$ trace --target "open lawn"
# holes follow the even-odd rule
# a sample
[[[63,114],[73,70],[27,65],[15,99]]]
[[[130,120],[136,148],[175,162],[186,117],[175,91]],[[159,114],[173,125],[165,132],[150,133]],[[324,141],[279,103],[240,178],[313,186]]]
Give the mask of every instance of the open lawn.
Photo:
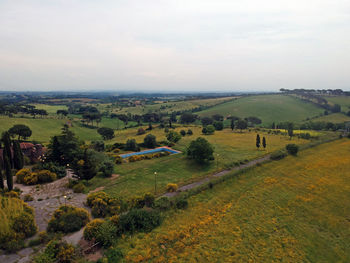
[[[304,102],[296,98],[284,95],[259,95],[257,96],[249,96],[240,98],[236,100],[221,104],[200,112],[196,113],[201,116],[211,116],[215,114],[220,114],[226,116],[235,116],[243,118],[245,117],[254,116],[259,118],[263,121],[263,126],[270,126],[274,121],[275,123],[289,121],[296,122],[300,122],[309,117],[317,116],[323,113],[324,110],[310,103]]]
[[[207,165],[201,166],[186,158],[185,154],[178,154],[151,160],[146,160],[130,163],[125,163],[116,166],[116,172],[120,177],[112,179],[97,177],[91,180],[92,184],[89,188],[91,190],[101,186],[105,187],[105,191],[113,195],[127,198],[136,195],[143,194],[147,192],[154,192],[154,172],[157,172],[157,182],[158,192],[165,192],[165,186],[169,183],[176,183],[180,185],[195,181],[218,170],[233,166],[236,162],[254,159],[267,154],[280,148],[284,148],[286,144],[291,143],[303,144],[309,141],[295,138],[291,140],[286,136],[269,134],[260,132],[261,140],[264,135],[267,141],[267,146],[266,150],[261,149],[257,150],[255,143],[257,133],[252,131],[238,132],[233,132],[228,129],[221,131],[216,131],[214,135],[202,135],[200,127],[178,127],[176,131],[183,129],[191,128],[194,134],[191,136],[185,135],[173,148],[184,152],[191,141],[195,139],[199,136],[206,138],[214,147],[215,151],[214,155],[216,160]],[[124,142],[129,138],[135,138],[138,142],[142,142],[145,135],[136,136],[136,130],[128,129],[119,133],[113,141]],[[149,133],[156,135],[158,141],[165,139],[165,134],[163,129],[156,128]]]
[[[126,262],[320,262],[350,262],[350,156],[350,139],[343,139],[302,151],[297,157],[289,156],[283,160],[271,162],[249,170],[190,198],[188,209],[168,212],[162,225],[149,233],[140,233],[133,236],[125,235],[118,244],[126,256]]]

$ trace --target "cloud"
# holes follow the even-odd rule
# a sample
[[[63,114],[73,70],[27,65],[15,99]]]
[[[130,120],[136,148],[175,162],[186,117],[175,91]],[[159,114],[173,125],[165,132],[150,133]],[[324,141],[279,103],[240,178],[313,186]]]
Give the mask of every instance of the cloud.
[[[45,1],[41,0],[0,1],[0,90],[15,89],[19,90],[92,89],[181,90],[191,91],[276,90],[280,88],[338,88],[349,89],[350,46],[350,2],[342,0],[295,1],[259,0],[235,1],[183,0],[117,1],[107,0],[99,1],[67,0]]]

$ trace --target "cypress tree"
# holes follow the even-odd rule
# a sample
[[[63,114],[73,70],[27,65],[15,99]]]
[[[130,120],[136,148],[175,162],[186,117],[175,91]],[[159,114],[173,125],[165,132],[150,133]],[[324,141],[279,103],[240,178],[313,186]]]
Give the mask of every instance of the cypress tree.
[[[231,122],[231,127],[232,131],[233,131],[235,127],[234,120],[232,117]]]
[[[0,159],[0,189],[4,189],[4,185],[3,172],[3,160]],[[0,150],[1,148],[1,140],[0,142]]]
[[[9,191],[11,191],[13,188],[13,179],[11,170],[13,166],[12,165],[11,143],[9,132],[4,132],[2,136],[2,140],[4,144],[4,149],[3,153],[4,165],[5,174],[7,178],[7,183]]]
[[[265,137],[263,137],[262,144],[265,150],[266,146],[266,141]]]
[[[260,144],[260,138],[259,134],[257,134],[256,141],[256,146],[259,150]]]
[[[14,141],[13,144],[13,158],[14,168],[18,170],[22,169],[24,165],[24,159],[22,151],[20,147],[20,145],[18,141]]]

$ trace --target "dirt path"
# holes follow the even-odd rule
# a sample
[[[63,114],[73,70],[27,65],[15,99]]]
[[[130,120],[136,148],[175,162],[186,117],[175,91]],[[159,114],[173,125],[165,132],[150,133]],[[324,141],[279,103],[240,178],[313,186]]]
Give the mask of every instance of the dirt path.
[[[161,196],[169,197],[173,197],[184,191],[190,190],[197,187],[202,185],[210,181],[212,178],[219,177],[223,176],[233,171],[237,171],[243,169],[254,166],[259,163],[262,163],[270,159],[270,155],[266,155],[266,156],[253,160],[245,164],[235,167],[231,169],[224,170],[211,175],[196,182],[182,186],[175,192],[170,193],[166,193]]]

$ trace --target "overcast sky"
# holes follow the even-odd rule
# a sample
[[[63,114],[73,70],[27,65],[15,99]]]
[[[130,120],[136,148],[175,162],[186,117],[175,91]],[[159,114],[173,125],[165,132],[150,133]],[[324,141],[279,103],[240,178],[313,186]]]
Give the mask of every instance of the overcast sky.
[[[231,0],[139,0],[0,0],[0,90],[64,90],[69,91],[86,90],[203,91],[271,91],[283,88],[312,88],[317,89],[340,88],[350,91],[350,0],[244,0],[239,1]]]

